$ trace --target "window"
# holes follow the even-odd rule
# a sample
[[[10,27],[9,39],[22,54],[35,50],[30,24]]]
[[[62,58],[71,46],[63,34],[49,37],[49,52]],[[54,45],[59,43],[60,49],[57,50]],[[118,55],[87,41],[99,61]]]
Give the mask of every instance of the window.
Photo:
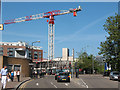
[[[0,51],[0,55],[3,55],[3,51]]]
[[[34,59],[39,59],[36,57],[34,57]]]
[[[11,57],[13,57],[13,52],[7,52],[7,55]]]
[[[39,55],[41,55],[41,52],[39,52]]]
[[[9,51],[13,51],[13,48],[8,48],[7,50]]]
[[[3,47],[0,47],[0,55],[3,55]]]
[[[3,47],[0,47],[0,51],[4,50],[3,49]]]
[[[8,72],[12,71],[12,69],[13,65],[8,65],[7,70],[8,68]]]
[[[38,55],[34,55],[34,59],[38,59]]]
[[[41,58],[41,55],[39,55],[39,58]]]
[[[18,54],[21,56],[25,56],[25,51],[17,51],[17,55]]]
[[[21,72],[20,68],[21,70],[21,65],[14,65],[14,70],[17,70],[15,71],[20,70]]]
[[[36,50],[34,53],[35,54],[37,54]]]

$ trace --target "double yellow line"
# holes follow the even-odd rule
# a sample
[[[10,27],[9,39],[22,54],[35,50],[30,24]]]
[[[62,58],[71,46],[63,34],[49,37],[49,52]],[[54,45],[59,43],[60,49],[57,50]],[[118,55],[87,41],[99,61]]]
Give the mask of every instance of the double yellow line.
[[[32,81],[33,80],[28,80],[30,81],[27,81],[20,86],[19,88],[20,90],[24,90],[25,86],[28,85],[26,84]]]

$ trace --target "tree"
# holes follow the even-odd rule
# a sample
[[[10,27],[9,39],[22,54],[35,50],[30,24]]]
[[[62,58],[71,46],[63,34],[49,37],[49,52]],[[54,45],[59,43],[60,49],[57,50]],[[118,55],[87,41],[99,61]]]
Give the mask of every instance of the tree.
[[[117,14],[114,15],[116,16],[111,16],[107,18],[105,24],[103,25],[104,29],[108,34],[109,36],[106,37],[106,41],[102,42],[101,41],[100,47],[97,48],[101,51],[97,54],[103,55],[103,56],[106,60],[106,62],[110,63],[112,67],[112,70],[119,70],[120,72],[120,16]]]
[[[100,73],[104,71],[103,68],[104,68],[103,65],[101,65],[99,61],[95,60],[95,56],[91,55],[93,54],[89,55],[86,53],[88,52],[83,52],[79,53],[79,56],[77,62],[77,67],[83,70],[84,71],[85,69],[86,73],[90,73],[89,74],[93,72],[93,60],[94,62],[94,70],[97,72],[95,73]]]

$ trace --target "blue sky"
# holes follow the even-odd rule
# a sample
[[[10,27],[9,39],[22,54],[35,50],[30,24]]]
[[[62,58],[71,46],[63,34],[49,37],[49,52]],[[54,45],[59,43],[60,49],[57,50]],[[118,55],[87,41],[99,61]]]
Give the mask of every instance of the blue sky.
[[[70,1],[66,0],[1,0],[4,2],[118,2],[120,0],[68,0]]]
[[[60,57],[62,54],[62,48],[69,48],[70,50],[70,55],[73,55],[71,54],[73,47],[75,50],[75,52],[80,52],[80,51],[83,47],[88,53],[88,54],[92,54],[97,55],[97,53],[100,51],[96,48],[99,47],[101,41],[105,41],[105,36],[107,36],[107,34],[103,29],[103,24],[104,24],[107,17],[110,16],[114,16],[118,11],[118,3],[116,2],[68,2],[36,2],[32,3],[28,2],[3,2],[2,5],[2,21],[17,18],[25,16],[28,16],[45,12],[56,10],[67,10],[71,8],[75,8],[79,6],[79,4],[82,8],[82,11],[81,11],[77,13],[77,17],[73,17],[73,14],[70,14],[58,16],[55,17],[55,57]],[[6,25],[4,26],[4,30],[2,33],[3,38],[2,39],[3,42],[11,42],[20,40],[28,42],[30,45],[31,43],[32,42],[38,40],[42,41],[39,43],[34,44],[34,45],[43,47],[42,49],[47,52],[48,42],[48,24],[47,19],[38,19],[40,20],[35,20],[13,24]],[[43,56],[46,58],[47,57],[47,53]],[[76,53],[74,54],[77,55]]]

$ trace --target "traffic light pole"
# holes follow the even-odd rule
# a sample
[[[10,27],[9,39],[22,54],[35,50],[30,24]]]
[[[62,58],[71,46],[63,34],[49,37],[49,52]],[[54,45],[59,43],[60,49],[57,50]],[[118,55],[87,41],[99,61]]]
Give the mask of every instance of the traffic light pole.
[[[73,68],[74,56],[74,48],[73,50],[73,56],[72,67],[72,78],[73,76]]]

